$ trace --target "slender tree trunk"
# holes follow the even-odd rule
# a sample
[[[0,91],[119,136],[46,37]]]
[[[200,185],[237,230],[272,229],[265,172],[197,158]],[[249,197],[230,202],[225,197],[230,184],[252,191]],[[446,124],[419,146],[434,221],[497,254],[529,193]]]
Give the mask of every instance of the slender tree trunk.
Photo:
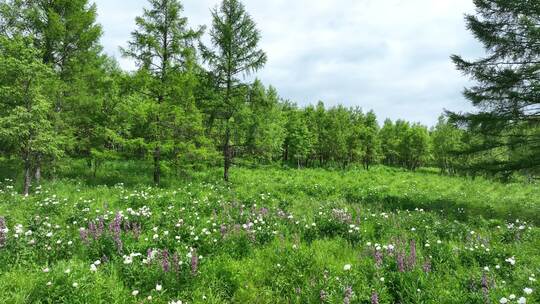
[[[160,161],[161,159],[161,148],[159,145],[155,147],[154,154],[154,177],[153,175],[154,182],[156,185],[160,185],[161,173]]]
[[[224,180],[229,183],[229,170],[231,163],[231,159],[230,138],[230,129],[227,120],[226,124],[227,123],[225,135],[225,141],[223,149],[224,165]]]
[[[34,177],[36,184],[38,185],[40,184],[41,176],[41,156],[38,156],[36,162]]]
[[[30,191],[31,179],[31,163],[29,157],[26,157],[25,161],[24,162],[24,173],[23,190],[23,194],[26,196],[28,196]]]

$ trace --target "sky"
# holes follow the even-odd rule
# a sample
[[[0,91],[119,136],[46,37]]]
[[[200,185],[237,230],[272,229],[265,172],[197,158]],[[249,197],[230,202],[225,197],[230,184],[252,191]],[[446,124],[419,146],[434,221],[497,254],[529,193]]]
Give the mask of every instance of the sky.
[[[462,95],[463,88],[473,83],[454,68],[449,58],[453,54],[458,54],[470,59],[481,57],[484,53],[481,46],[466,29],[463,14],[475,12],[471,0],[245,0],[243,2],[262,34],[260,46],[268,54],[268,61],[265,67],[255,75],[266,84],[274,86],[282,97],[303,105],[314,104],[321,100],[328,106],[341,104],[375,111],[381,123],[385,119],[404,119],[433,126],[444,109],[455,111],[468,111],[472,109]],[[95,0],[98,8],[98,22],[103,26],[104,34],[102,41],[106,53],[115,56],[123,68],[132,70],[136,67],[130,59],[121,58],[118,47],[125,46],[135,28],[134,18],[142,14],[142,8],[147,5],[146,0]],[[220,0],[183,0],[184,15],[188,17],[191,28],[211,24],[210,10],[219,4]]]

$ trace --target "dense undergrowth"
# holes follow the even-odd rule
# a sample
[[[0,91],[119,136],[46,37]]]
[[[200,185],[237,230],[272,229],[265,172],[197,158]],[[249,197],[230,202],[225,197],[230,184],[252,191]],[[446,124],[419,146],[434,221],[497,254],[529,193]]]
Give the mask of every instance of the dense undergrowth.
[[[235,168],[230,186],[219,181],[219,170],[186,173],[183,178],[168,179],[162,188],[147,186],[149,178],[136,163],[118,163],[103,167],[94,178],[88,175],[78,179],[83,169],[74,167],[60,169],[57,179],[47,181],[29,198],[15,194],[19,186],[7,178],[0,185],[0,303],[184,303],[497,303],[505,299],[510,303],[526,300],[528,304],[540,302],[537,278],[540,274],[540,230],[535,226],[540,220],[540,188],[533,184],[502,184],[486,180],[440,176],[428,170],[414,173],[382,167],[369,171],[291,170],[274,168],[256,169]]]

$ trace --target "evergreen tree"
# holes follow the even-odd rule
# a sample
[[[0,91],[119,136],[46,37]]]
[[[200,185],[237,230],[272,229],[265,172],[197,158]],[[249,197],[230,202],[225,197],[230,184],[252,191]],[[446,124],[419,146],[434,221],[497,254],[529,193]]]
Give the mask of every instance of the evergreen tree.
[[[216,85],[221,89],[220,103],[215,112],[218,117],[224,121],[224,132],[222,146],[224,161],[224,180],[229,181],[229,169],[232,163],[233,153],[231,146],[231,120],[237,111],[241,109],[247,98],[242,94],[247,90],[241,89],[242,83],[240,77],[254,72],[263,67],[267,59],[266,54],[258,48],[260,34],[255,23],[246,11],[244,6],[239,0],[223,0],[220,7],[212,10],[212,26],[210,33],[212,47],[200,46],[204,59],[212,69]]]
[[[507,174],[519,170],[540,168],[540,105],[539,101],[540,37],[538,33],[540,26],[540,2],[524,0],[507,1],[499,0],[474,0],[476,15],[466,15],[467,27],[484,46],[488,54],[485,58],[474,61],[468,61],[456,55],[451,57],[458,69],[476,81],[475,85],[465,90],[464,94],[479,111],[471,113],[448,113],[452,122],[467,127],[470,131],[483,136],[462,153],[471,154],[488,154],[492,151],[503,152],[504,158],[484,158],[484,161],[477,162],[473,170],[481,170],[495,173],[500,172]]]
[[[161,161],[164,146],[173,151],[174,138],[178,138],[179,134],[173,134],[169,132],[190,129],[185,123],[199,123],[201,118],[195,108],[192,96],[185,96],[178,84],[181,78],[186,76],[189,66],[193,64],[194,56],[193,41],[202,35],[202,29],[195,31],[187,27],[187,18],[181,16],[183,8],[179,0],[149,0],[150,9],[144,9],[143,16],[136,18],[137,30],[132,33],[132,38],[127,49],[122,50],[124,55],[134,59],[139,67],[140,92],[149,98],[153,103],[148,110],[151,117],[149,126],[149,134],[146,134],[147,146],[153,150],[153,159],[154,167],[153,178],[155,184],[160,184],[161,176]],[[181,136],[187,137],[183,132]],[[186,116],[190,117],[187,121]]]

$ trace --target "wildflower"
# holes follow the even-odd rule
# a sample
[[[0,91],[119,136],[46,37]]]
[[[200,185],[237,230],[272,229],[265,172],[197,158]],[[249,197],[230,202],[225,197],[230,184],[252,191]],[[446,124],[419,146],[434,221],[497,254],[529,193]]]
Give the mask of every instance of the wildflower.
[[[328,297],[327,293],[323,290],[321,290],[320,293],[320,298],[321,302],[325,302],[328,298]]]
[[[136,296],[140,293],[139,292],[138,290],[134,290],[131,294],[134,296]]]
[[[373,291],[372,293],[371,300],[371,304],[379,304],[379,301],[377,292]]]
[[[380,267],[382,265],[383,261],[383,256],[381,251],[377,250],[375,250],[374,255],[375,262],[378,267]]]
[[[169,255],[168,250],[164,250],[162,253],[162,267],[164,272],[169,272],[170,268],[169,261]]]
[[[196,275],[197,274],[198,264],[199,260],[196,251],[196,249],[192,249],[191,254],[191,265],[192,275]]]
[[[349,304],[352,296],[352,289],[350,286],[345,289],[344,300],[344,304]]]
[[[344,264],[343,270],[345,271],[349,271],[351,268],[352,267],[351,264],[346,264],[345,266]]]
[[[525,294],[529,295],[534,291],[530,288],[524,288],[524,290],[523,290]]]
[[[69,268],[65,270],[64,273],[69,274],[71,271]]]
[[[51,280],[50,282],[49,280],[46,284],[46,286],[51,286],[52,284]]]
[[[512,300],[516,299],[516,296],[513,294],[512,293],[509,297],[510,300]]]
[[[76,282],[75,282],[71,285],[75,288],[77,288],[79,284]]]
[[[424,263],[424,264],[422,268],[425,273],[427,273],[431,272],[431,262],[430,260],[426,260]]]
[[[95,272],[97,271],[97,268],[95,264],[91,264],[90,267],[90,271]]]
[[[49,267],[43,269],[44,274],[45,273],[47,273],[51,270],[48,268]]]
[[[410,252],[408,260],[408,268],[411,269],[416,265],[416,244],[415,240],[411,240],[410,243]]]
[[[405,266],[404,262],[405,256],[403,252],[399,252],[396,257],[397,261],[397,265],[399,273],[400,272],[404,272],[405,270]]]
[[[159,292],[160,291],[162,291],[162,285],[158,284],[156,284],[155,290]]]
[[[526,298],[524,297],[520,297],[517,302],[519,304],[526,304]]]
[[[500,299],[499,302],[499,303],[504,304],[508,303],[508,299],[504,297]]]
[[[516,262],[515,257],[513,257],[505,259],[505,261],[512,265],[515,265]]]

